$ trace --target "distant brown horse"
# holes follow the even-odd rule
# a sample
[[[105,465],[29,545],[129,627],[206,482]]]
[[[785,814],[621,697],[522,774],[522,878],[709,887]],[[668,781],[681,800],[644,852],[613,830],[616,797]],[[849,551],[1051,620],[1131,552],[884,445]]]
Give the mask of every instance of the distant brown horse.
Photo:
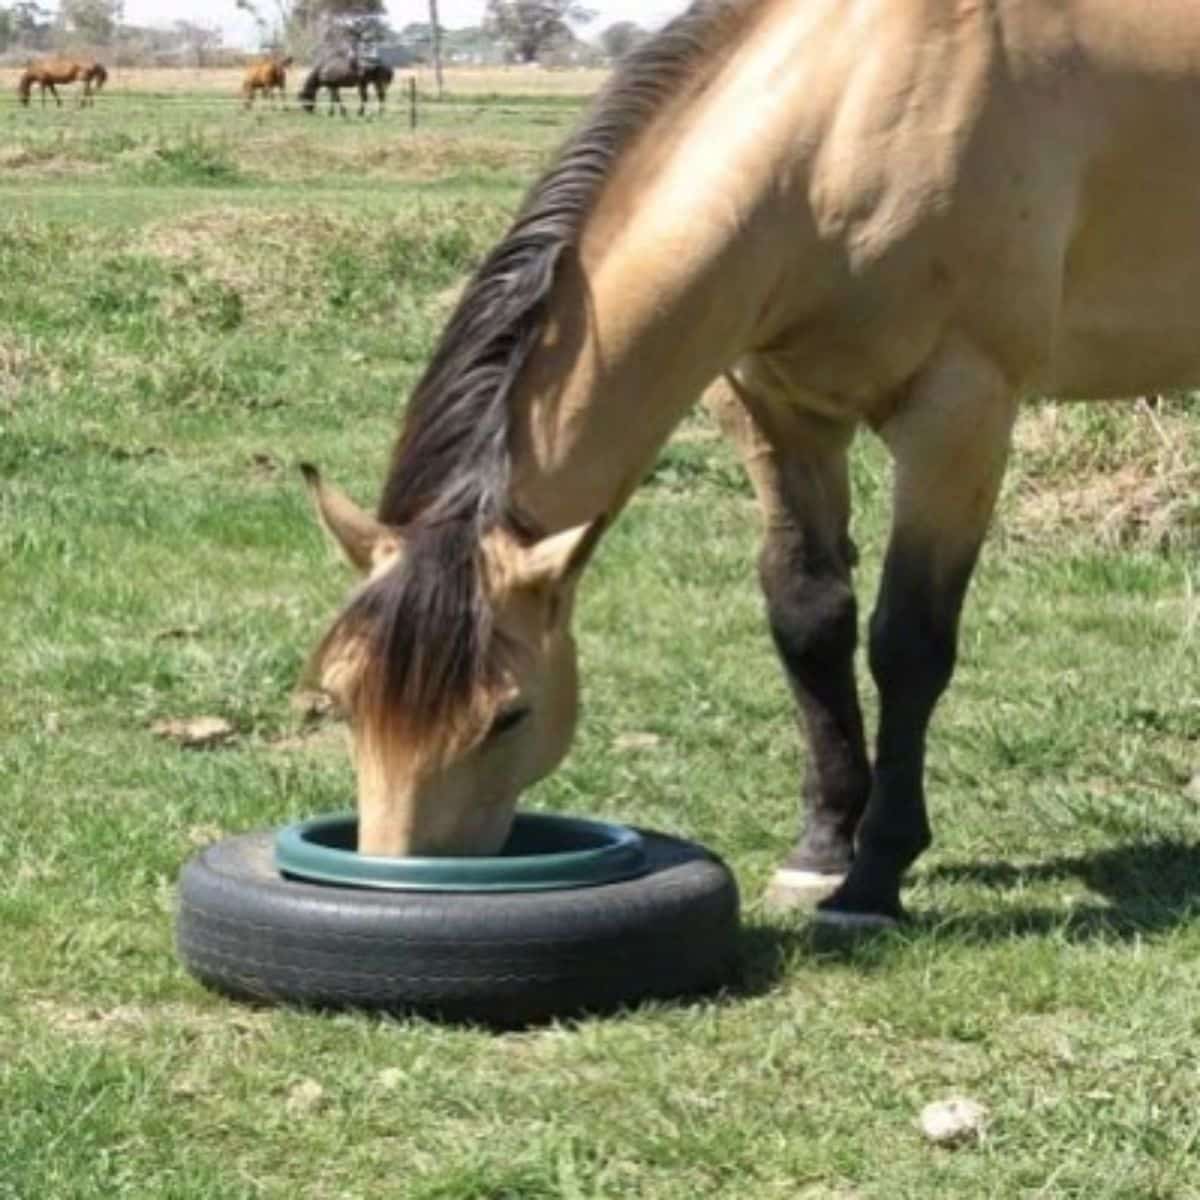
[[[32,89],[35,84],[40,88],[43,106],[45,106],[47,89],[61,108],[63,102],[56,89],[56,85],[82,81],[83,89],[80,99],[80,107],[94,104],[94,94],[102,88],[109,74],[103,64],[93,59],[55,58],[31,62],[22,74],[18,84],[18,94],[21,104],[28,106]]]
[[[279,101],[286,99],[286,71],[293,63],[292,56],[280,57],[273,56],[253,63],[246,70],[242,86],[242,91],[247,109],[251,108],[257,94],[261,92],[264,99],[273,99],[277,92]]]

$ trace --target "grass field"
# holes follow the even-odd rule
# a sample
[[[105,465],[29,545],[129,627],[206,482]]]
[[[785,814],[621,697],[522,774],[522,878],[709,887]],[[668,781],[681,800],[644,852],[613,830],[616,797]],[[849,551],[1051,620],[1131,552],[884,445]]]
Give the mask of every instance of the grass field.
[[[1188,783],[1198,771],[1196,409],[1188,398],[1107,408],[1033,406],[965,624],[960,671],[937,721],[928,774],[938,840],[913,877],[910,929],[837,947],[761,910],[762,887],[794,835],[799,752],[754,585],[755,515],[738,468],[703,416],[690,417],[597,557],[578,614],[587,710],[575,753],[530,804],[641,822],[702,839],[728,858],[744,888],[746,980],[723,998],[506,1036],[407,1022],[237,1007],[206,993],[179,968],[172,950],[173,884],[182,861],[210,839],[347,805],[353,786],[337,730],[306,721],[289,703],[300,664],[349,583],[312,526],[294,466],[311,458],[363,500],[374,499],[399,411],[456,290],[581,107],[570,96],[452,97],[410,134],[399,112],[378,123],[241,112],[184,91],[178,104],[114,92],[89,113],[0,110],[0,761],[0,1200],[327,1198],[482,1200],[1060,1197],[1181,1199],[1200,1195],[1200,819]],[[870,594],[886,521],[887,463],[867,440],[855,461],[862,587]],[[928,1147],[913,1124],[923,1104],[955,1094],[974,1096],[992,1112],[985,1140],[953,1152]],[[156,721],[222,716],[236,732],[222,749],[191,753],[152,733]]]

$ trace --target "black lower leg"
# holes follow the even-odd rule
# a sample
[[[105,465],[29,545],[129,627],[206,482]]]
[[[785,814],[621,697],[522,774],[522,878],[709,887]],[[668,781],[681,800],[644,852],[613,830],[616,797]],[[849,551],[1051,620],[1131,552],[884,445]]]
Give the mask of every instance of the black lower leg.
[[[868,798],[871,774],[867,757],[853,665],[857,636],[857,608],[849,577],[849,548],[826,555],[816,552],[810,540],[791,532],[769,538],[760,561],[760,575],[767,602],[772,635],[790,682],[807,739],[809,754],[803,788],[804,825],[799,841],[784,864],[787,869],[842,875],[850,866],[855,832]]]
[[[878,604],[870,625],[870,666],[880,694],[880,719],[870,799],[858,831],[856,857],[845,884],[822,906],[833,912],[899,918],[902,914],[900,888],[904,872],[931,843],[923,783],[926,733],[932,713],[954,670],[959,612],[974,558],[951,572],[935,572],[932,555],[918,549],[898,545],[888,552]]]

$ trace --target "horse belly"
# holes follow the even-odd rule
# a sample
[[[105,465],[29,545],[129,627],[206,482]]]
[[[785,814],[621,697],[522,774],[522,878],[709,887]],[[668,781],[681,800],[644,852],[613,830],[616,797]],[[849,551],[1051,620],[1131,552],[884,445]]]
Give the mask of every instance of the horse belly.
[[[1044,390],[1069,397],[1100,398],[1200,386],[1200,107],[1186,136],[1165,137],[1163,161],[1153,162],[1146,151],[1109,165],[1085,199],[1085,220],[1067,252],[1052,363]]]

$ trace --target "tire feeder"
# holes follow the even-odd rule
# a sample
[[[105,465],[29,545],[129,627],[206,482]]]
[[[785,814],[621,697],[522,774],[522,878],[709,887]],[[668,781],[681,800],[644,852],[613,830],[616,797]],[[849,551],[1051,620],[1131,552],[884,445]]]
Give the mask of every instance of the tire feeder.
[[[233,998],[315,1007],[407,1012],[511,1028],[561,1017],[607,1012],[643,1001],[704,994],[731,982],[738,963],[739,910],[737,886],[724,862],[695,842],[597,821],[543,814],[520,814],[501,854],[482,858],[383,858],[357,855],[354,816],[321,817],[273,832],[234,836],[202,850],[186,863],[180,878],[176,938],[181,960],[200,981]]]

